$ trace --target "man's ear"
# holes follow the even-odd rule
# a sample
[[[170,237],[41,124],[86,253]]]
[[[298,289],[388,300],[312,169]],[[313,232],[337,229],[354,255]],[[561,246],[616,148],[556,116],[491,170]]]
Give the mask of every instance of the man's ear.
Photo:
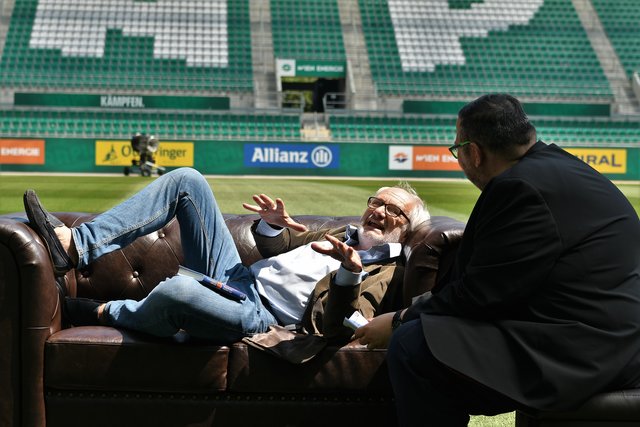
[[[473,142],[469,144],[469,149],[474,167],[478,168],[485,160],[484,155],[484,153],[479,145]]]

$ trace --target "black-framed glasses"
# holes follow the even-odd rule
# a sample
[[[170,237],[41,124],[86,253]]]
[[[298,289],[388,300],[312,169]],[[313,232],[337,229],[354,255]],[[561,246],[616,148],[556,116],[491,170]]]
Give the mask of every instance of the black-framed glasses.
[[[465,141],[459,144],[455,144],[449,147],[448,149],[453,157],[456,159],[458,159],[458,150],[459,148],[469,144],[472,142],[470,141]]]
[[[397,217],[402,216],[410,221],[408,217],[402,210],[402,209],[395,205],[391,204],[387,204],[382,200],[376,197],[372,196],[368,198],[367,204],[369,208],[376,209],[382,206],[386,207],[385,208],[385,213],[391,217]]]

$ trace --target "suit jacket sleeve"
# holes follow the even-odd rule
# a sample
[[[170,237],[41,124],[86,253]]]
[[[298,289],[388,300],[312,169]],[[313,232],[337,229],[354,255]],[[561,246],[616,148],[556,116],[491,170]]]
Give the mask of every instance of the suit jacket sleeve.
[[[296,248],[314,241],[323,241],[326,234],[330,234],[344,241],[344,233],[347,227],[342,227],[331,229],[323,229],[315,231],[296,232],[286,228],[277,236],[271,237],[261,235],[256,232],[257,225],[260,220],[254,222],[251,228],[252,233],[256,242],[257,248],[263,258],[274,256],[287,252]]]
[[[335,272],[328,275],[318,283],[311,298],[304,317],[305,328],[309,333],[322,334],[333,343],[347,343],[353,335],[353,330],[343,326],[343,318],[349,316],[355,311],[360,311],[365,318],[370,318],[402,307],[402,287],[404,275],[404,267],[394,262],[382,265],[375,264],[364,267],[368,274],[360,285],[352,286],[340,286],[335,284]]]
[[[459,273],[436,293],[419,298],[405,314],[404,321],[419,317],[420,313],[451,315],[462,317],[492,319],[507,317],[514,318],[528,315],[519,310],[526,310],[526,302],[534,293],[543,292],[542,285],[553,267],[562,249],[562,242],[554,220],[542,196],[523,179],[497,177],[485,188],[478,201],[467,225],[458,256],[456,269]]]

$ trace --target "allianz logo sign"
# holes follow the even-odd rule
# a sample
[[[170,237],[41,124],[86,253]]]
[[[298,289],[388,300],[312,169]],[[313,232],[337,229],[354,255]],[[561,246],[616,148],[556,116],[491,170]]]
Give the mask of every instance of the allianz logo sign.
[[[303,168],[337,168],[339,164],[338,158],[339,154],[338,147],[327,145],[277,144],[246,144],[244,148],[244,164],[248,167]]]

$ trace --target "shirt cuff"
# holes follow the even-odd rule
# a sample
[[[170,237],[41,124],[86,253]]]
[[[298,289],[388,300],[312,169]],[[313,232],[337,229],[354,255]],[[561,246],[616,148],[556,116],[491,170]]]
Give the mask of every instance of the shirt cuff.
[[[257,233],[263,236],[270,237],[275,237],[282,233],[285,228],[275,228],[270,225],[265,221],[261,219],[258,224],[256,228]]]
[[[350,271],[346,269],[341,265],[337,271],[335,278],[335,284],[339,286],[354,286],[359,285],[362,281],[368,274],[364,270],[358,273]]]

